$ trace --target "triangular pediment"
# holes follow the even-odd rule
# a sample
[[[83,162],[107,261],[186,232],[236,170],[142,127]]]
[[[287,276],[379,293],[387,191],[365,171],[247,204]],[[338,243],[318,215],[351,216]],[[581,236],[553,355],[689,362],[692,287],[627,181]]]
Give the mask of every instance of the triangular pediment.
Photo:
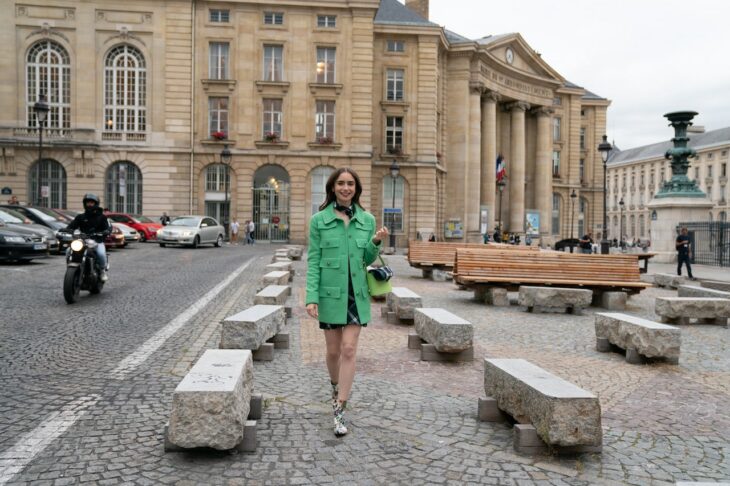
[[[477,41],[483,50],[493,59],[511,69],[532,76],[547,79],[558,82],[562,84],[566,81],[559,73],[543,60],[539,53],[530,47],[521,36],[519,33],[513,33],[486,37]]]

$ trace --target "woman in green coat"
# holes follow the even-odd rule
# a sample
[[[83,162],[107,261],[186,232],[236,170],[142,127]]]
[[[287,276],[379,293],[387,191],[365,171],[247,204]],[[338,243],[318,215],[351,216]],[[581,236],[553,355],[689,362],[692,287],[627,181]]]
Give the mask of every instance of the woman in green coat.
[[[363,209],[359,204],[359,198],[362,192],[362,185],[356,173],[351,168],[340,168],[331,175],[326,184],[326,199],[310,222],[310,229],[306,291],[306,305],[308,314],[319,321],[320,329],[324,330],[327,349],[326,361],[332,387],[332,403],[334,415],[334,433],[339,437],[348,433],[344,421],[344,413],[354,377],[356,352],[361,327],[365,327],[370,319],[370,299],[366,277],[366,267],[377,258],[381,241],[388,236],[388,230],[384,227],[377,230],[374,216]]]

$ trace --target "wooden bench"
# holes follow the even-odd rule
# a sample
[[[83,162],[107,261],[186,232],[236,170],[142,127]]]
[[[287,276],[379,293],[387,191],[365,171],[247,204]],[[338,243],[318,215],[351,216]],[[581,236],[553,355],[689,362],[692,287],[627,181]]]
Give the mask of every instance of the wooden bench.
[[[223,320],[221,330],[220,349],[247,349],[253,351],[253,359],[259,361],[269,361],[273,359],[273,348],[288,348],[288,333],[282,332],[286,323],[285,310],[282,305],[256,305]]]
[[[648,268],[649,260],[658,254],[654,253],[639,253],[635,255],[639,256],[638,257],[639,263],[643,261],[643,266],[640,266],[640,273],[646,273],[648,272]]]
[[[415,334],[408,335],[408,349],[421,349],[421,361],[447,361],[456,362],[473,360],[473,338],[474,330],[472,324],[444,309],[438,308],[418,308],[414,310]]]
[[[523,359],[484,359],[484,386],[487,399],[479,399],[478,416],[480,421],[503,421],[503,411],[510,415],[517,423],[514,430],[514,448],[520,452],[542,452],[548,446],[559,452],[600,452],[602,447],[601,409],[597,396],[570,383]]]
[[[431,272],[436,269],[441,270],[449,270],[453,269],[455,260],[456,250],[468,248],[483,249],[488,248],[501,249],[505,251],[528,251],[535,252],[540,250],[534,247],[493,243],[488,244],[466,243],[428,242],[414,240],[410,240],[408,250],[408,260],[411,267],[422,269],[424,278],[431,278]]]
[[[250,350],[218,350],[208,349],[200,358],[177,386],[173,395],[171,416],[164,433],[166,451],[179,451],[190,448],[205,447],[220,450],[236,449],[246,452],[253,452],[256,447],[256,419],[260,419],[262,411],[262,396],[253,394],[253,373],[252,354]]]
[[[610,352],[613,345],[625,351],[626,362],[633,364],[640,364],[644,361],[642,357],[651,358],[662,358],[673,364],[678,364],[681,341],[681,330],[676,327],[621,313],[597,313],[595,318],[596,348],[599,352]]]
[[[633,294],[652,286],[640,280],[636,255],[625,255],[575,254],[547,251],[518,252],[505,250],[457,249],[454,271],[454,282],[464,286],[474,288],[481,286],[502,287],[515,292],[522,285],[570,287],[591,289],[595,292],[622,291]]]
[[[697,319],[699,324],[714,324],[726,327],[730,316],[730,300],[721,298],[693,297],[656,297],[655,302],[655,313],[659,316],[662,323],[690,324],[690,319]]]
[[[398,321],[408,321],[413,324],[414,316],[414,309],[422,307],[422,300],[420,296],[409,289],[405,287],[393,287],[391,292],[386,295],[386,302],[382,309],[389,323],[395,323]]]

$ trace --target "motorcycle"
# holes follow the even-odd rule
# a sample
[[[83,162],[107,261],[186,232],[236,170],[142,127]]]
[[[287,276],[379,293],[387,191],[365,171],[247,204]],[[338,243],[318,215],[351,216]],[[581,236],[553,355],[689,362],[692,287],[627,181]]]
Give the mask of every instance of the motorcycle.
[[[67,266],[63,287],[64,298],[69,305],[77,300],[81,290],[87,290],[92,294],[100,293],[104,285],[101,276],[102,269],[99,265],[96,254],[96,248],[99,243],[94,240],[93,236],[104,236],[100,233],[86,235],[77,230],[73,234],[73,239],[70,243],[66,258]]]

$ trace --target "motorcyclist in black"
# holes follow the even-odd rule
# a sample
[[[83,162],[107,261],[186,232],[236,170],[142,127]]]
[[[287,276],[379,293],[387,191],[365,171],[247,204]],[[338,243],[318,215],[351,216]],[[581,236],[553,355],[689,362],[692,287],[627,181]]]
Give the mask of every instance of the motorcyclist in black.
[[[96,252],[99,265],[102,269],[101,275],[101,279],[104,283],[108,280],[107,269],[108,264],[107,261],[106,249],[104,243],[104,237],[112,232],[112,228],[100,205],[100,200],[95,194],[87,193],[83,199],[84,212],[76,216],[74,220],[68,225],[65,231],[72,232],[77,229],[93,238],[98,244],[96,248]]]

